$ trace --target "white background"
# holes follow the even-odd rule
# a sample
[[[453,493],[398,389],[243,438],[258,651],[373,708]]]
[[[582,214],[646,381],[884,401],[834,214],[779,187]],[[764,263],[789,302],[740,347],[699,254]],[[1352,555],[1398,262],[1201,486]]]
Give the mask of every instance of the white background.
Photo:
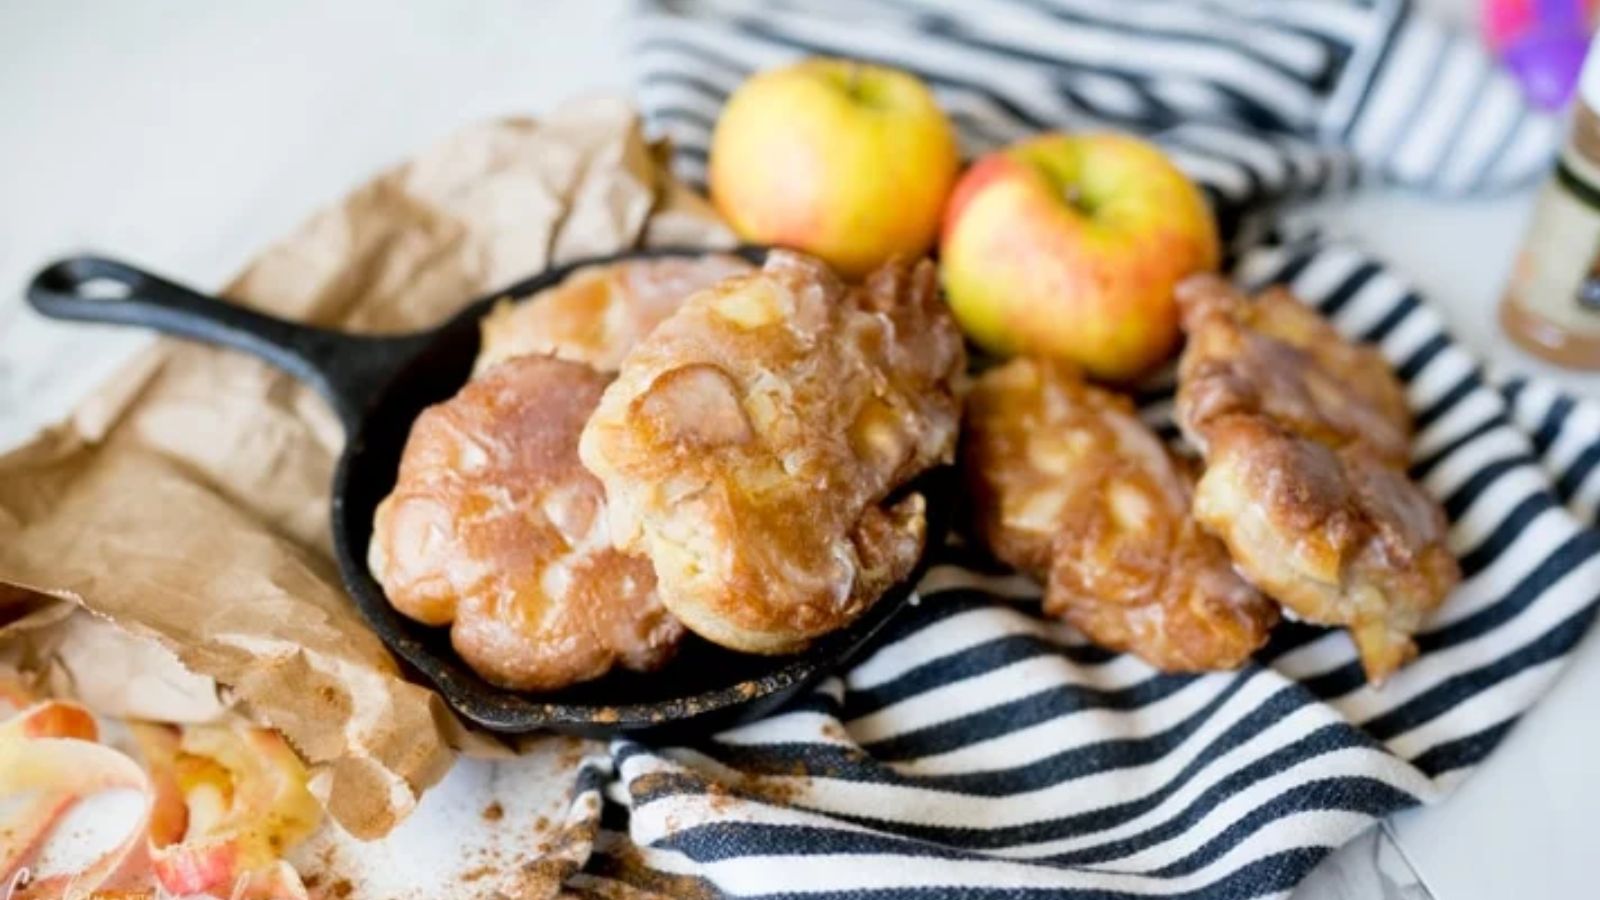
[[[215,3],[0,0],[0,445],[8,445],[61,414],[147,337],[135,333],[48,324],[22,309],[19,289],[38,264],[65,252],[95,247],[202,286],[219,284],[262,245],[376,170],[465,123],[488,116],[539,112],[574,94],[628,86],[617,0],[318,4],[309,0]],[[1596,897],[1594,858],[1600,843],[1600,722],[1592,699],[1600,694],[1600,648],[1592,637],[1551,695],[1450,801],[1398,819],[1399,845],[1439,899]],[[1460,337],[1496,364],[1533,368],[1497,335],[1492,311],[1527,214],[1528,193],[1453,204],[1381,191],[1313,210],[1317,216],[1398,265],[1443,309]],[[1600,377],[1564,376],[1568,385],[1600,398]],[[1428,4],[1460,17],[1468,2]]]

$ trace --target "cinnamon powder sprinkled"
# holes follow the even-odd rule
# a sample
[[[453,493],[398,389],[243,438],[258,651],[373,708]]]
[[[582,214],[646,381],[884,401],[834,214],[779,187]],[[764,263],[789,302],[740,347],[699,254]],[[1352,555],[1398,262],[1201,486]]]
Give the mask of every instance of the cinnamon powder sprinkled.
[[[577,766],[585,756],[588,746],[583,739],[570,736],[561,736],[562,746],[557,758],[559,766],[564,769],[569,769]]]
[[[627,843],[613,846],[604,853],[596,855],[590,863],[595,874],[628,884],[633,896],[671,898],[675,900],[709,900],[723,896],[710,882],[695,876],[666,873],[652,868],[644,862],[642,855],[634,845]]]
[[[499,801],[493,801],[482,810],[482,818],[486,821],[493,822],[497,822],[503,819],[504,815],[504,809],[502,805]]]

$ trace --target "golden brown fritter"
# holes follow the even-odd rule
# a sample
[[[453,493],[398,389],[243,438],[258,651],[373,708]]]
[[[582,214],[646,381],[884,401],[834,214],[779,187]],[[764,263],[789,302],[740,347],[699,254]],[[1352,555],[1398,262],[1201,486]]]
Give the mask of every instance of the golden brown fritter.
[[[1181,429],[1202,451],[1206,466],[1196,490],[1195,516],[1208,530],[1222,538],[1246,577],[1304,620],[1350,628],[1369,679],[1379,683],[1416,653],[1411,636],[1459,580],[1459,568],[1447,548],[1447,524],[1442,509],[1404,473],[1410,453],[1410,419],[1401,385],[1376,349],[1346,342],[1325,320],[1278,288],[1251,300],[1219,278],[1189,278],[1177,291],[1189,342],[1180,361],[1177,411]]]
[[[1277,286],[1250,300],[1220,276],[1202,274],[1183,281],[1176,292],[1188,341],[1181,359],[1177,403],[1178,421],[1188,439],[1204,450],[1208,423],[1225,416],[1243,414],[1263,415],[1295,434],[1335,447],[1359,440],[1386,461],[1402,466],[1409,462],[1411,419],[1402,384],[1375,348],[1346,341],[1325,319]]]
[[[1412,636],[1460,578],[1458,567],[1446,544],[1448,524],[1440,507],[1397,468],[1385,462],[1360,441],[1336,449],[1293,435],[1259,416],[1231,416],[1215,421],[1208,430],[1207,466],[1196,491],[1195,515],[1206,527],[1223,538],[1240,568],[1253,582],[1305,620],[1349,628],[1369,679],[1379,683],[1416,654]]]
[[[500,301],[481,321],[481,349],[473,367],[476,375],[507,359],[526,354],[550,355],[587,364],[603,372],[616,372],[628,350],[675,311],[686,297],[727,277],[751,272],[755,268],[742,258],[726,254],[708,254],[704,256],[641,258],[578,268],[559,283],[518,302]]]
[[[614,550],[607,530],[602,485],[578,463],[577,437],[610,379],[584,365],[542,356],[520,356],[468,383],[454,398],[425,410],[416,420],[405,447],[395,489],[378,507],[367,562],[396,610],[427,625],[451,625],[451,640],[461,657],[479,674],[502,687],[549,691],[605,674],[614,664],[641,671],[657,668],[671,657],[684,631],[660,603],[649,560]]]
[[[925,539],[924,499],[915,493],[890,503],[894,489],[953,454],[960,414],[952,383],[965,364],[960,335],[937,293],[932,263],[894,265],[849,289],[823,263],[797,254],[775,251],[759,273],[729,280],[696,295],[630,353],[584,431],[579,448],[582,461],[605,484],[616,545],[652,559],[664,602],[690,629],[723,646],[755,653],[787,653],[851,621],[914,567]]]
[[[1201,530],[1189,514],[1193,475],[1136,416],[1128,398],[1088,385],[1071,367],[1020,357],[981,375],[968,397],[962,457],[982,536],[998,558],[1046,581],[1045,612],[1065,619],[1103,646],[1134,653],[1165,671],[1189,671],[1238,667],[1265,642],[1277,618],[1277,608],[1234,572],[1223,544]]]

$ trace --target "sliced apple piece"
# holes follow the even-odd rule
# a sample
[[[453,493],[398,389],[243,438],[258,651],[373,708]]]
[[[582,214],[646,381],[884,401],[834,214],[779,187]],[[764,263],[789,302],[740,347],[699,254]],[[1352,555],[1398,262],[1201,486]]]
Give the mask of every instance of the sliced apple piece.
[[[170,776],[184,798],[188,818],[182,840],[151,846],[151,857],[158,884],[171,893],[182,895],[221,890],[226,891],[258,881],[283,881],[265,876],[266,870],[274,867],[285,850],[309,836],[321,819],[321,809],[306,787],[307,775],[299,759],[276,732],[254,728],[235,729],[216,724],[183,727],[174,754],[152,761],[153,768],[167,769],[154,777],[158,784]]]

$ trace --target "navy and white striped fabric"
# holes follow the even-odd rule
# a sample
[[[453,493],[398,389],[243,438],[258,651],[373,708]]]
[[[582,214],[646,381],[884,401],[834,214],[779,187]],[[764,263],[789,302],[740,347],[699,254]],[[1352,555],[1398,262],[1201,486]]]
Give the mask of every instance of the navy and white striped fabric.
[[[1133,657],[1108,653],[1037,613],[1038,585],[986,565],[954,543],[920,587],[920,600],[864,659],[783,713],[687,747],[618,742],[583,763],[560,859],[570,887],[602,894],[625,887],[672,897],[930,898],[934,897],[1229,898],[1285,895],[1327,852],[1395,810],[1437,799],[1484,757],[1553,679],[1600,603],[1600,408],[1523,379],[1491,379],[1401,278],[1352,247],[1244,222],[1279,199],[1353,184],[1361,174],[1447,192],[1491,189],[1525,180],[1545,167],[1555,135],[1469,41],[1432,26],[1398,3],[1351,0],[854,0],[846,3],[659,0],[646,4],[636,28],[640,98],[651,124],[674,141],[679,171],[692,182],[703,176],[709,130],[727,93],[751,71],[802,54],[854,55],[916,70],[933,84],[972,153],[1041,129],[1112,124],[1155,135],[1209,191],[1236,239],[1235,276],[1252,287],[1280,281],[1328,314],[1344,334],[1377,344],[1407,383],[1418,429],[1413,474],[1446,508],[1466,579],[1420,637],[1421,656],[1378,691],[1368,687],[1346,634],[1287,622],[1246,670],[1197,676],[1159,674]],[[1144,414],[1170,436],[1171,381],[1142,395]]]

